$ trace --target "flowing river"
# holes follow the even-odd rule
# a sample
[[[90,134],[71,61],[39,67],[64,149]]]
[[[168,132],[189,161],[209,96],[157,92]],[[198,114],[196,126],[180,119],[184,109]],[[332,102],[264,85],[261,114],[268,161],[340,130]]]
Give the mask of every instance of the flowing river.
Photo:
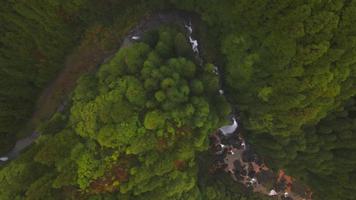
[[[241,183],[254,192],[258,192],[276,198],[284,200],[310,200],[312,194],[308,188],[299,183],[291,177],[286,175],[281,169],[276,175],[266,166],[262,159],[258,156],[246,142],[238,130],[239,126],[236,116],[232,115],[231,119],[232,123],[231,125],[226,125],[219,128],[217,130],[210,138],[212,147],[216,161],[212,167],[217,170],[222,169],[231,175],[234,180]],[[191,21],[190,21],[184,25],[187,31],[192,50],[200,62],[201,66],[203,63],[203,59],[199,54],[199,45],[198,40],[194,39],[192,35],[193,31],[193,27]],[[220,82],[222,82],[222,79],[219,67],[215,66],[214,72],[219,78]],[[217,94],[224,95],[224,90],[221,88],[217,91]],[[224,84],[220,83],[220,87]]]
[[[282,170],[278,173],[274,173],[267,167],[259,156],[252,151],[252,149],[239,132],[239,125],[236,116],[232,115],[231,120],[231,124],[218,128],[216,132],[211,135],[210,140],[216,162],[211,166],[216,170],[223,170],[230,174],[235,181],[241,183],[251,190],[281,199],[290,200],[311,200],[311,192],[305,187],[295,181],[292,177],[285,175]],[[140,40],[142,36],[146,31],[154,29],[165,24],[176,24],[185,29],[192,49],[200,65],[203,65],[204,59],[200,56],[199,43],[193,36],[195,24],[201,23],[199,17],[194,14],[180,11],[170,11],[159,13],[144,19],[136,26],[132,29],[128,35],[124,38],[119,46],[123,47]],[[16,144],[12,150],[0,158],[0,165],[4,164],[16,158],[22,151],[35,142],[35,141],[41,134],[34,130],[29,136],[17,141]],[[219,77],[221,83],[222,80],[220,70],[218,66],[215,66],[214,73]],[[226,95],[220,83],[221,88],[217,91],[217,95]],[[111,58],[111,56],[103,60],[104,63]],[[268,188],[266,185],[270,185],[273,181],[272,188]],[[299,192],[295,191],[297,187]]]

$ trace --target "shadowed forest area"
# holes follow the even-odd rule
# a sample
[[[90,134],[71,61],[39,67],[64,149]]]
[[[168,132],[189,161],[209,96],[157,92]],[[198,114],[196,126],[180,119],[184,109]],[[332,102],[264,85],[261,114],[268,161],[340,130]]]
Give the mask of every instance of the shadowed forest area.
[[[231,112],[238,111],[240,127],[247,141],[273,170],[283,169],[287,173],[310,187],[316,200],[356,200],[356,192],[356,72],[356,0],[269,0],[265,1],[231,0],[214,1],[210,0],[129,0],[78,0],[72,1],[28,0],[24,1],[2,1],[0,6],[0,157],[10,151],[18,140],[36,131],[42,135],[17,158],[0,167],[0,199],[156,199],[206,199],[210,200],[231,199],[270,199],[253,193],[235,182],[225,173],[210,174],[207,168],[212,158],[208,152],[210,135],[228,122],[227,117]],[[192,33],[199,42],[199,50],[205,62],[201,63],[192,50],[184,27],[173,24],[145,32],[138,41],[119,49],[124,38],[138,22],[156,13],[170,11],[195,14],[200,18]],[[213,73],[216,65],[221,71],[221,80]],[[224,95],[218,95],[221,85],[224,89]]]

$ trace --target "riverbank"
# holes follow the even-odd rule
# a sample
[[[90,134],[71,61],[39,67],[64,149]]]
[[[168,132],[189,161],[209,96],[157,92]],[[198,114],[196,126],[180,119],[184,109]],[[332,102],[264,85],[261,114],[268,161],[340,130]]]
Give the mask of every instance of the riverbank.
[[[289,186],[291,178],[284,176],[278,177],[278,182],[271,184],[277,189],[269,189],[269,187],[262,184],[262,180],[273,181],[275,176],[255,154],[251,150],[249,146],[237,132],[238,124],[235,119],[233,125],[220,128],[223,133],[223,136],[216,133],[212,136],[216,140],[212,143],[214,148],[221,147],[214,152],[217,159],[215,164],[217,169],[222,169],[231,175],[234,180],[241,183],[248,188],[252,188],[253,191],[272,196],[278,196],[282,199],[291,199],[296,200],[309,199],[306,191],[303,197],[299,194],[295,194]],[[95,71],[103,63],[109,60],[116,51],[109,51],[102,48],[95,48],[95,44],[82,52],[81,56],[72,58],[67,66],[54,82],[44,92],[43,98],[39,100],[38,106],[41,106],[30,123],[34,130],[43,121],[48,120],[52,114],[66,106],[65,104],[76,84],[76,80],[84,73],[89,73]],[[146,32],[164,25],[177,25],[186,31],[189,40],[198,62],[202,67],[206,59],[201,54],[204,49],[195,38],[195,27],[199,26],[199,20],[198,16],[184,12],[176,12],[158,13],[145,18],[128,32],[122,39],[119,45],[119,49],[124,48],[135,42],[140,40]],[[33,131],[31,135],[21,140],[19,140],[14,148],[7,156],[10,160],[16,158],[25,148],[29,146],[40,136],[41,132]],[[214,71],[220,79],[220,86],[222,81],[220,69],[217,66]],[[215,95],[224,95],[224,88],[220,87]],[[286,182],[286,186],[276,186],[283,181]],[[68,66],[76,66],[72,68]],[[226,130],[226,133],[222,130]]]
[[[210,138],[211,149],[214,157],[214,162],[211,167],[212,173],[216,173],[217,171],[222,170],[230,174],[234,181],[240,183],[250,190],[254,192],[262,193],[263,194],[279,200],[312,200],[312,193],[309,188],[304,185],[300,182],[289,176],[281,169],[277,174],[267,167],[263,159],[256,154],[251,146],[246,142],[238,129],[236,129],[233,133],[228,135],[224,134],[219,130],[212,134]]]

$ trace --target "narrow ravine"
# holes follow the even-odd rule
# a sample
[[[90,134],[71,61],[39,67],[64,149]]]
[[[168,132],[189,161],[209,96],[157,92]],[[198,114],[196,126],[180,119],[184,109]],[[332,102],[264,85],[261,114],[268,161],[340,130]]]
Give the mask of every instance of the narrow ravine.
[[[311,193],[308,188],[299,183],[289,176],[285,175],[283,171],[276,173],[272,172],[258,155],[254,153],[252,148],[243,137],[240,132],[239,123],[236,116],[232,113],[231,118],[231,124],[218,128],[210,137],[211,147],[215,161],[212,167],[215,171],[222,170],[230,174],[233,179],[255,192],[258,192],[278,199],[293,200],[311,200]],[[131,30],[129,34],[124,38],[119,46],[119,49],[135,42],[139,42],[145,32],[166,24],[176,24],[185,29],[192,49],[199,64],[203,67],[204,59],[200,56],[199,44],[198,40],[193,37],[194,27],[191,14],[180,12],[159,13],[143,20]],[[14,148],[8,153],[0,158],[0,165],[14,159],[26,148],[32,144],[41,134],[34,130],[28,137],[18,140]],[[213,72],[219,77],[221,83],[223,79],[218,66],[215,67]],[[225,95],[224,89],[220,83],[220,89],[216,91],[216,95]],[[106,62],[112,56],[108,56],[102,63]]]
[[[210,138],[211,142],[211,146],[215,160],[214,166],[211,166],[217,170],[223,170],[231,175],[232,178],[254,192],[258,192],[269,196],[273,198],[284,200],[311,200],[312,193],[308,188],[292,178],[292,177],[286,175],[282,169],[277,173],[275,173],[266,166],[262,159],[257,154],[253,152],[252,148],[245,140],[239,131],[239,124],[234,114],[232,114],[231,120],[233,124],[220,127]],[[201,62],[202,66],[203,60],[199,54],[199,44],[197,40],[192,38],[193,28],[191,22],[185,25],[188,35],[192,50]],[[214,72],[219,78],[220,82],[222,81],[221,73],[219,72],[219,68],[215,65]],[[222,83],[219,84],[221,88],[217,91],[219,95],[225,95],[222,87]]]

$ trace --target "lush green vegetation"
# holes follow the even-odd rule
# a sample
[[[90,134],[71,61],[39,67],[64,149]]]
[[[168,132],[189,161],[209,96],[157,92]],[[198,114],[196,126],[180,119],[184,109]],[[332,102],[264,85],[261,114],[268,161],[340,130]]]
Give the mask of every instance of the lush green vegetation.
[[[77,195],[98,194],[117,191],[117,197],[125,196],[137,199],[158,199],[180,198],[184,195],[192,194],[191,200],[198,196],[196,154],[208,148],[208,135],[218,126],[222,124],[221,120],[231,111],[223,96],[218,96],[218,77],[213,72],[213,67],[210,63],[203,67],[196,65],[194,61],[181,56],[192,54],[187,40],[182,34],[167,28],[149,33],[151,46],[145,43],[136,43],[120,50],[110,61],[102,65],[97,73],[84,75],[79,81],[74,93],[69,119],[60,114],[56,114],[51,121],[41,127],[41,131],[48,134],[40,138],[39,143],[20,159],[5,167],[0,174],[1,187],[0,199],[24,198],[29,199],[44,199],[49,196],[64,198],[59,191],[67,187],[81,190]],[[35,162],[29,157],[33,156]],[[46,183],[46,188],[41,186]],[[67,125],[62,128],[66,121]]]
[[[53,78],[62,63],[65,53],[73,46],[74,40],[78,38],[78,34],[73,34],[71,31],[74,27],[73,21],[64,22],[64,16],[60,15],[58,6],[40,1],[32,0],[34,1],[16,2],[5,1],[1,3],[0,13],[0,46],[1,50],[0,59],[0,74],[1,78],[0,99],[0,134],[2,139],[0,141],[0,152],[7,150],[14,142],[16,133],[24,122],[29,118],[33,109],[33,104],[39,91],[49,79]],[[69,14],[69,8],[75,12],[75,5],[68,2],[62,10],[63,15]]]
[[[352,24],[356,21],[356,2],[339,0],[327,1],[227,1],[223,4],[216,4],[198,0],[193,1],[176,2],[179,7],[201,13],[203,19],[207,21],[212,28],[210,34],[219,39],[217,43],[224,57],[225,82],[229,89],[228,96],[241,112],[243,125],[247,131],[247,136],[259,153],[263,155],[274,168],[285,168],[290,174],[301,177],[317,191],[315,195],[316,199],[355,199],[356,195],[352,190],[352,179],[356,166],[348,155],[353,155],[355,141],[351,140],[356,130],[351,128],[354,122],[351,116],[346,115],[348,107],[346,101],[356,94],[356,75],[354,34],[356,30]],[[324,127],[325,131],[329,133],[330,138],[309,127]],[[334,119],[340,109],[344,109],[344,118]],[[339,135],[343,135],[350,140],[341,139]]]
[[[348,100],[344,107],[340,107],[323,119],[316,126],[310,126],[305,128],[306,147],[303,151],[299,152],[297,158],[291,163],[289,168],[293,170],[293,174],[300,176],[301,179],[304,180],[317,190],[315,196],[319,199],[353,199],[355,198],[354,194],[356,190],[356,187],[354,179],[356,174],[356,160],[355,156],[356,146],[356,137],[355,133],[356,129],[356,105],[355,98]],[[303,162],[303,166],[299,164]]]
[[[209,28],[199,35],[202,40],[203,52],[208,61],[219,63],[223,73],[227,99],[241,112],[241,121],[249,141],[274,169],[283,168],[290,174],[304,181],[313,189],[315,199],[329,200],[342,199],[349,200],[356,199],[355,184],[356,163],[354,158],[355,150],[356,39],[356,0],[335,0],[301,1],[281,0],[271,1],[225,0],[218,3],[210,0],[134,1],[102,1],[90,0],[70,1],[60,4],[46,0],[5,2],[1,3],[0,26],[0,74],[1,78],[0,99],[0,152],[8,150],[15,140],[15,134],[30,117],[36,97],[48,81],[52,79],[64,63],[64,58],[73,48],[83,32],[93,27],[103,27],[116,33],[114,38],[119,38],[135,20],[149,12],[166,8],[177,8],[198,13]],[[96,74],[87,74],[80,79],[73,95],[71,111],[67,114],[57,114],[39,129],[45,133],[35,146],[0,171],[0,199],[46,199],[50,198],[67,199],[144,199],[244,199],[240,188],[230,189],[230,181],[221,175],[208,178],[203,164],[197,161],[197,155],[207,149],[207,135],[219,126],[230,109],[223,98],[217,95],[217,77],[212,74],[211,65],[198,66],[192,55],[184,35],[171,28],[147,34],[146,41],[121,50],[108,62],[102,65]],[[117,48],[111,40],[104,43],[105,49]]]
[[[117,48],[116,44],[139,19],[154,9],[160,9],[162,5],[153,2],[148,4],[139,0],[125,1],[103,1],[87,0],[65,1],[60,3],[50,0],[32,0],[28,1],[5,1],[0,3],[0,69],[1,82],[0,93],[0,154],[7,152],[14,144],[16,138],[24,134],[17,134],[24,129],[26,124],[35,110],[35,103],[41,92],[46,86],[66,64],[66,56],[72,52],[76,45],[80,45],[79,50],[75,51],[73,57],[86,57],[80,53],[94,48],[100,52],[111,51]],[[95,50],[92,54],[99,54]],[[89,67],[90,63],[83,63]],[[32,131],[27,129],[23,131]],[[36,106],[41,107],[41,104]]]

